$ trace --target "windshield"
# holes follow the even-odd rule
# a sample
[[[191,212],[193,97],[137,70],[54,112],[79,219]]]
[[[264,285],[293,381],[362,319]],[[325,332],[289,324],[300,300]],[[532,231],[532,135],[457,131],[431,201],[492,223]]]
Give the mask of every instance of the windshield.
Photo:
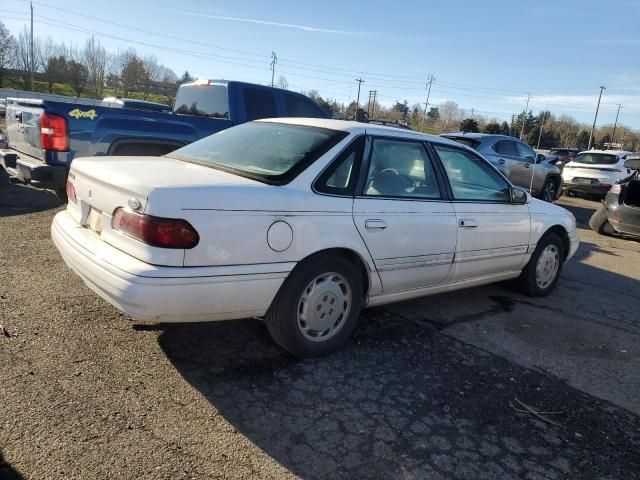
[[[169,157],[201,164],[217,168],[271,183],[282,183],[289,180],[314,160],[326,152],[348,134],[343,132],[314,127],[273,123],[249,122],[220,132],[188,145],[171,153]]]
[[[615,164],[618,162],[618,158],[616,155],[597,153],[586,153],[577,155],[573,161],[576,163],[589,164]]]
[[[227,85],[219,84],[197,85],[193,84],[191,85],[184,85],[179,88],[176,97],[175,105],[174,109],[175,113],[225,119],[229,119],[229,111]]]

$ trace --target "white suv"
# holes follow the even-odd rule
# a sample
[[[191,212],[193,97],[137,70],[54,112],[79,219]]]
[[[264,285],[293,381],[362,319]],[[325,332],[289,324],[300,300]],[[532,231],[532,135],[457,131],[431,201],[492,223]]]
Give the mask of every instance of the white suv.
[[[570,162],[565,165],[562,173],[564,189],[567,193],[576,192],[600,195],[604,197],[613,184],[633,174],[631,170],[624,167],[625,160],[631,152],[625,151],[603,150],[588,150],[580,153]]]

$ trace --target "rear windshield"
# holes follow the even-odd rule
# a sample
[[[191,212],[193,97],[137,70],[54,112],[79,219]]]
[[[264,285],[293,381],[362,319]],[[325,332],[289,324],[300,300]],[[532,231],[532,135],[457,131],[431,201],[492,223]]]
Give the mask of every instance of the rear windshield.
[[[480,142],[476,140],[466,137],[448,136],[444,137],[467,146],[471,148],[474,148],[478,146]]]
[[[176,113],[225,119],[229,119],[229,110],[227,86],[220,84],[210,84],[208,85],[193,85],[181,86],[178,90],[174,110]]]
[[[584,154],[577,155],[573,161],[577,163],[588,164],[615,164],[618,162],[618,158],[616,155],[597,153],[582,153]]]
[[[249,122],[220,132],[190,144],[171,153],[167,156],[216,168],[270,183],[280,184],[289,181],[316,159],[335,145],[349,133],[314,127],[273,123]]]

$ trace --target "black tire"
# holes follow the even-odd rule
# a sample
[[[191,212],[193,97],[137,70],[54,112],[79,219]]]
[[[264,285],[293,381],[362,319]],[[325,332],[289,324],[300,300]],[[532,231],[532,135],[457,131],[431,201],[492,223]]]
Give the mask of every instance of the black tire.
[[[529,261],[515,282],[515,286],[520,292],[532,297],[542,297],[548,295],[556,285],[561,273],[565,257],[564,246],[563,242],[559,235],[553,232],[547,232],[539,241],[534,252]],[[542,253],[548,245],[553,245],[557,248],[559,260],[558,269],[555,277],[551,283],[544,288],[541,288],[536,281],[536,269],[538,261]]]
[[[615,232],[608,219],[606,212],[606,207],[602,204],[594,213],[591,217],[589,221],[589,225],[592,230],[599,234],[604,235],[613,235]]]
[[[556,199],[558,195],[559,183],[556,179],[552,178],[547,178],[542,188],[541,195],[541,199],[549,203],[553,203]]]
[[[362,308],[364,295],[361,277],[358,267],[345,257],[329,253],[321,253],[306,260],[295,268],[284,282],[265,316],[265,321],[269,332],[274,341],[283,348],[293,354],[300,357],[310,357],[326,355],[334,351],[340,347],[356,326]],[[329,272],[340,274],[346,281],[351,291],[351,307],[340,328],[329,338],[323,341],[313,341],[305,338],[298,324],[298,310],[302,297],[310,283],[318,276]]]

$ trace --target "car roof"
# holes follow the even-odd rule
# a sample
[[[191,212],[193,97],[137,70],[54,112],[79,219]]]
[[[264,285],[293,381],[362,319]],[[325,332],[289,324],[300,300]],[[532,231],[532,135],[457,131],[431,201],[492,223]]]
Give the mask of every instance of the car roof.
[[[468,138],[481,140],[487,138],[500,139],[517,141],[522,142],[517,138],[506,135],[497,134],[493,134],[474,132],[450,132],[441,134],[441,136],[447,137],[448,136],[453,136],[463,138]]]
[[[437,142],[458,147],[467,147],[457,142],[438,136],[395,127],[347,120],[295,117],[286,117],[282,118],[261,119],[257,122],[280,123],[294,125],[309,126],[353,133],[361,133],[374,134],[406,138],[410,138],[423,141]]]

